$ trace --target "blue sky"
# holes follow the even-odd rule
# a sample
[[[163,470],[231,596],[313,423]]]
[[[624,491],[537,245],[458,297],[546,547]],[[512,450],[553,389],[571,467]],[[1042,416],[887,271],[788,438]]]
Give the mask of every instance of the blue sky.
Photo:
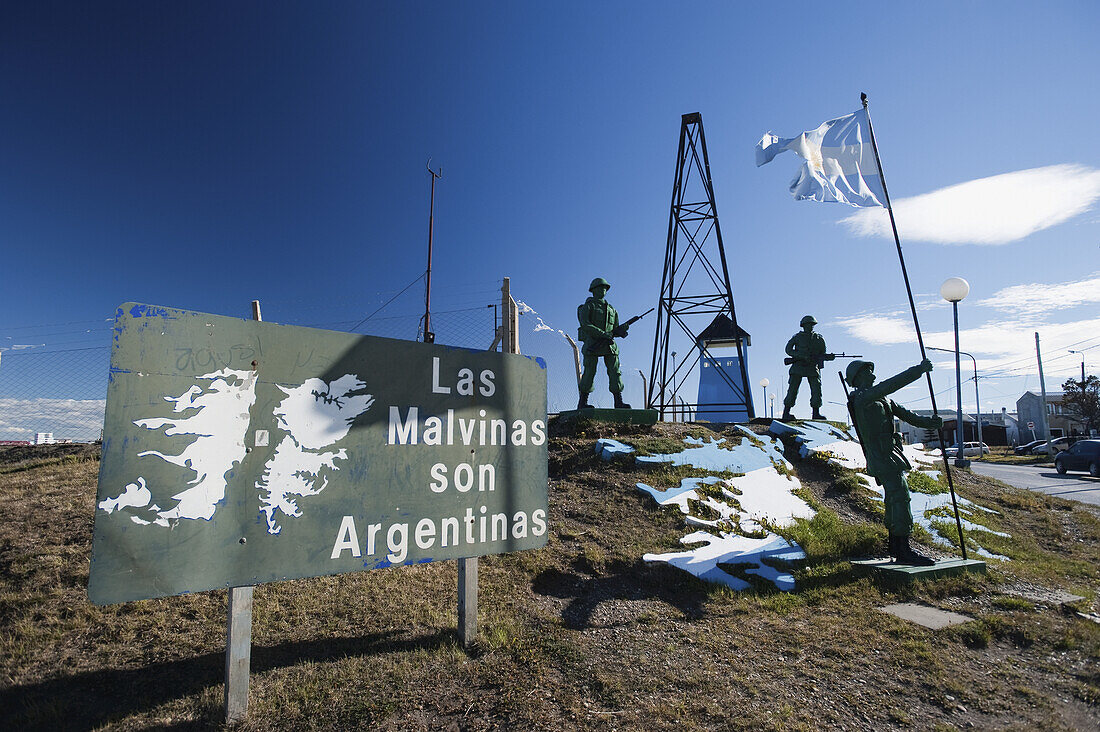
[[[800,162],[791,154],[756,169],[752,148],[766,130],[788,137],[855,110],[866,91],[927,343],[949,347],[950,309],[937,295],[943,279],[962,275],[973,288],[960,307],[961,344],[978,358],[983,411],[1013,406],[1024,389],[1038,388],[1033,333],[1042,337],[1049,390],[1080,370],[1080,348],[1091,373],[1100,362],[1100,151],[1095,132],[1100,104],[1088,81],[1100,66],[1100,6],[1093,2],[843,3],[618,2],[36,3],[6,3],[0,13],[0,240],[4,251],[0,312],[0,348],[71,349],[107,343],[108,320],[122,301],[140,301],[246,318],[251,299],[261,300],[266,321],[349,329],[416,279],[425,267],[429,182],[425,161],[444,169],[436,197],[433,311],[464,311],[436,320],[471,338],[488,323],[501,278],[552,327],[575,331],[575,308],[595,275],[613,282],[609,298],[625,317],[657,304],[681,114],[702,113],[739,322],[752,336],[749,379],[785,383],[782,348],[804,314],[814,313],[831,350],[865,354],[887,374],[919,360],[893,242],[855,208],[791,200],[786,188]],[[424,301],[419,282],[357,331],[413,339]],[[640,401],[639,368],[648,374],[655,317],[650,315],[623,344],[628,399]],[[933,375],[941,407],[955,405],[947,360]],[[520,342],[526,352],[561,348],[543,332]],[[918,385],[897,397],[914,408],[929,406]],[[827,402],[842,401],[836,375],[825,380]],[[826,415],[840,418],[844,408],[826,403]],[[973,408],[971,383],[964,390],[964,407]]]

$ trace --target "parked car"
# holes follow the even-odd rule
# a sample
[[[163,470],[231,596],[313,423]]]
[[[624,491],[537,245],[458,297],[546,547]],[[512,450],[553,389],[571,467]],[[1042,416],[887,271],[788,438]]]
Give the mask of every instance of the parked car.
[[[1079,441],[1072,445],[1066,450],[1059,453],[1055,459],[1055,468],[1059,474],[1064,474],[1070,470],[1088,471],[1091,476],[1100,478],[1100,440],[1093,439]]]
[[[1051,440],[1049,451],[1045,440],[1033,448],[1029,454],[1038,455],[1046,454],[1051,455],[1055,455],[1060,451],[1065,450],[1070,447],[1074,440],[1069,437],[1062,436]]]
[[[1019,455],[1029,455],[1033,449],[1041,445],[1045,445],[1046,440],[1034,440],[1034,441],[1018,446],[1014,450],[1014,454]]]
[[[965,442],[963,445],[963,457],[979,456],[991,453],[990,448],[983,442]],[[957,457],[958,447],[956,444],[947,448],[944,452],[945,457],[952,458]]]

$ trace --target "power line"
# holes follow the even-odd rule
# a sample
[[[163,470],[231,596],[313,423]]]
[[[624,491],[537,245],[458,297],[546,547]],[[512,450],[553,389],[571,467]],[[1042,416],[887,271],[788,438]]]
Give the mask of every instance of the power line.
[[[1024,357],[1009,360],[988,368],[995,369],[1004,369],[1004,367],[1020,362],[1030,362],[1034,355],[1029,355]],[[1066,348],[1091,341],[1100,340],[1100,336],[1093,336],[1073,343],[1065,344]],[[1100,346],[1100,344],[1096,344],[1096,346],[1090,346],[1090,348]],[[1054,359],[1048,359],[1053,360],[1061,357],[1054,357]]]
[[[19,326],[5,327],[2,329],[4,332],[12,330],[22,330],[42,328],[48,328],[64,326],[81,325],[92,323],[102,324],[103,323],[111,323],[114,318],[106,318],[102,319],[79,321],[74,321],[55,323],[36,325]]]
[[[404,288],[385,303],[360,321],[349,330],[354,333],[359,327],[371,319],[375,315],[407,291],[414,285],[426,276],[426,273],[421,273]]]
[[[65,353],[69,353],[91,351],[109,351],[110,345],[103,345],[101,346],[80,348],[53,350],[23,349],[16,351],[5,351],[5,359],[16,357],[40,355],[51,355]]]
[[[456,309],[433,311],[433,317],[437,316],[460,313],[480,311],[492,305],[482,304],[474,307],[460,308]],[[415,318],[422,318],[422,314],[409,313],[407,314],[389,316],[373,319],[373,323],[402,320],[409,320]],[[345,326],[356,321],[348,320],[341,320],[339,321],[328,321],[312,323],[303,327],[330,327]],[[356,324],[356,328],[363,324],[366,320],[361,320]]]

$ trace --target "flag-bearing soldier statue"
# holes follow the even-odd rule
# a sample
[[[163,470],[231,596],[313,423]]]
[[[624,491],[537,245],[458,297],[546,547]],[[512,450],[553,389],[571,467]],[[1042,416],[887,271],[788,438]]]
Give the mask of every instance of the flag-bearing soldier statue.
[[[796,401],[801,381],[804,377],[809,382],[811,397],[812,419],[823,419],[820,409],[822,404],[821,373],[824,361],[836,359],[834,354],[828,354],[824,338],[813,330],[818,321],[811,315],[806,315],[800,320],[801,331],[795,334],[788,342],[785,348],[788,357],[783,363],[790,364],[788,389],[784,401],[784,410],[780,421],[788,421],[792,419],[791,411]]]
[[[592,391],[598,359],[602,357],[607,370],[610,390],[613,396],[615,409],[630,409],[630,405],[625,403],[622,398],[623,385],[618,347],[613,339],[626,337],[629,323],[620,324],[617,310],[604,298],[611,286],[605,279],[598,277],[591,282],[589,290],[592,294],[578,309],[579,331],[578,338],[583,344],[583,372],[579,384],[578,410],[589,408],[588,398]]]
[[[924,566],[935,564],[934,560],[915,552],[909,544],[913,524],[908,487],[905,478],[905,472],[913,468],[902,451],[902,437],[894,431],[894,417],[913,425],[929,429],[942,428],[943,420],[939,416],[923,417],[904,408],[886,397],[932,371],[932,363],[927,360],[875,385],[874,363],[855,359],[847,366],[845,379],[854,389],[849,396],[848,405],[867,463],[867,472],[884,488],[885,522],[889,535],[889,554],[899,562]]]

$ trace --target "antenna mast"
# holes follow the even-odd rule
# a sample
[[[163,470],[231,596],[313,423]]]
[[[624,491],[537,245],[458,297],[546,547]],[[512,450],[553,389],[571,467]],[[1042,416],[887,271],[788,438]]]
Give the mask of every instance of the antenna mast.
[[[427,343],[434,343],[435,334],[431,331],[430,316],[431,280],[434,220],[434,192],[436,179],[442,177],[441,165],[438,173],[429,168],[431,159],[429,156],[426,166],[431,176],[431,187],[428,240],[428,251],[426,275],[426,294],[425,313],[423,317],[423,340]]]

